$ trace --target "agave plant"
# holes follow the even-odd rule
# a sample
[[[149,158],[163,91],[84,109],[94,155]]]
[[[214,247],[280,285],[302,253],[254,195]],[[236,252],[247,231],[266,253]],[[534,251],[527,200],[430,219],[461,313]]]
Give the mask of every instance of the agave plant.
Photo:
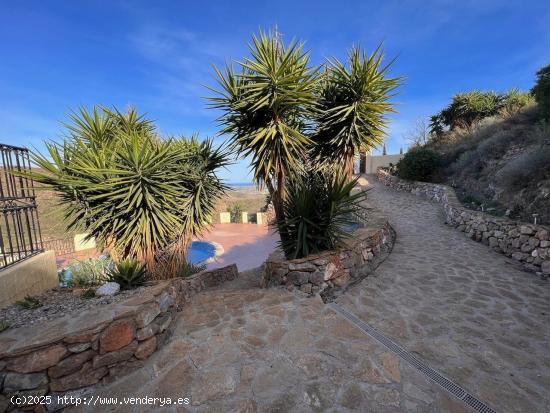
[[[303,51],[303,43],[293,41],[286,46],[277,34],[268,34],[261,32],[259,36],[254,36],[250,48],[251,56],[239,64],[241,70],[236,72],[231,65],[226,66],[225,73],[216,68],[220,90],[214,90],[217,96],[210,98],[211,107],[223,111],[219,121],[222,127],[221,134],[230,135],[230,147],[240,155],[249,156],[252,160],[252,168],[256,182],[267,187],[272,197],[277,216],[282,216],[282,202],[285,197],[285,184],[288,176],[303,166],[304,156],[311,142],[306,133],[307,119],[314,106],[313,93],[316,80],[316,72],[309,67],[309,54]],[[283,231],[281,237],[286,237]]]
[[[188,239],[200,233],[207,225],[216,200],[223,195],[227,187],[216,177],[216,170],[227,163],[227,153],[213,148],[211,140],[199,142],[197,137],[161,140],[151,123],[133,111],[123,114],[118,111],[94,108],[92,112],[82,110],[80,115],[73,114],[68,137],[62,144],[46,143],[48,154],[33,153],[33,161],[41,168],[31,173],[33,178],[58,193],[65,208],[69,228],[82,228],[109,250],[114,259],[131,258],[145,264],[152,275],[159,255],[173,249],[172,257],[184,260]]]
[[[384,64],[380,45],[372,54],[368,55],[358,47],[351,48],[346,65],[335,58],[329,60],[319,82],[316,120],[318,127],[314,136],[315,144],[314,151],[320,161],[343,162],[350,178],[353,170],[353,159],[357,152],[371,149],[382,144],[387,122],[386,113],[394,111],[393,104],[389,101],[402,79],[398,77],[389,77],[388,71],[394,61]]]
[[[125,259],[116,263],[113,268],[109,269],[107,273],[109,282],[117,282],[122,290],[135,288],[144,284],[145,282],[146,271],[145,266],[136,260],[130,259]]]
[[[295,175],[289,181],[287,197],[284,202],[284,228],[289,235],[286,240],[282,240],[280,245],[287,257],[291,259],[304,257],[310,254],[332,249],[338,246],[340,242],[351,235],[350,228],[360,219],[359,214],[365,208],[362,204],[366,197],[366,192],[352,192],[353,187],[357,184],[357,179],[349,181],[345,172],[341,169],[335,173],[327,170],[317,170]]]

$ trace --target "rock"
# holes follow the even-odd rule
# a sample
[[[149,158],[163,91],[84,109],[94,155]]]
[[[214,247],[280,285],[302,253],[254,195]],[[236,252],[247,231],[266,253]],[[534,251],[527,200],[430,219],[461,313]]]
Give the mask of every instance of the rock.
[[[95,292],[97,296],[113,296],[119,292],[120,290],[120,286],[118,283],[114,282],[108,282],[97,288]]]
[[[8,408],[11,404],[10,400],[6,397],[1,394],[0,395],[0,413],[6,412]]]
[[[131,343],[134,337],[135,327],[132,320],[120,320],[122,321],[117,321],[109,325],[102,333],[99,339],[100,347],[100,353],[102,354],[120,349]]]
[[[163,316],[158,318],[155,323],[158,325],[158,332],[161,333],[163,332],[169,327],[172,320],[172,316],[170,314],[166,314]]]
[[[99,355],[96,355],[93,359],[93,368],[96,369],[101,367],[111,365],[123,361],[130,359],[133,355],[138,345],[138,341],[134,341],[122,349]]]
[[[429,404],[433,402],[433,397],[425,392],[417,386],[413,384],[408,381],[404,381],[403,390],[405,394],[415,399],[423,401],[424,403]]]
[[[489,241],[489,245],[490,247],[494,247],[498,246],[498,239],[495,237],[491,237],[487,240]]]
[[[7,368],[9,370],[21,373],[30,373],[44,370],[58,363],[69,351],[61,344],[55,344],[55,345],[12,359],[8,363]]]
[[[516,252],[512,253],[512,258],[515,260],[519,261],[523,260],[526,255],[527,254],[525,254],[521,252]]]
[[[356,365],[352,374],[355,378],[367,383],[372,384],[386,384],[390,382],[389,380],[385,378],[380,369],[375,366],[371,361],[367,359],[363,359]]]
[[[350,281],[351,277],[349,271],[346,270],[345,272],[341,272],[343,273],[339,276],[330,280],[334,283],[334,285],[339,286],[341,287],[345,285]]]
[[[315,271],[309,275],[309,282],[315,285],[320,285],[323,283],[324,279],[323,274],[319,271]]]
[[[289,273],[288,274],[288,280],[295,285],[300,285],[304,284],[308,282],[308,273],[306,272],[293,271]]]
[[[108,369],[105,367],[94,369],[91,362],[88,362],[78,371],[70,375],[55,379],[50,382],[50,390],[56,392],[62,392],[88,386],[95,384],[108,373]]]
[[[20,398],[21,402],[27,402],[16,405],[23,408],[23,410],[29,410],[24,406],[35,406],[35,412],[39,412],[41,413],[47,411],[41,408],[34,403],[37,399],[47,394],[47,388],[43,387],[44,388],[32,389],[34,390],[18,391],[17,394]]]
[[[305,293],[310,294],[311,294],[312,290],[312,284],[308,283],[301,285],[300,290]]]
[[[139,368],[143,367],[143,362],[139,360],[130,360],[126,362],[119,363],[110,368],[109,369],[109,375],[103,379],[103,384],[109,384],[114,382],[118,380]]]
[[[541,269],[542,273],[546,275],[550,275],[550,260],[545,260],[541,265]]]
[[[136,339],[137,337],[138,341],[142,341],[147,339],[151,337],[157,333],[159,329],[159,327],[156,323],[152,323],[147,326],[136,331]]]
[[[544,241],[549,241],[550,239],[550,233],[548,230],[542,229],[538,231],[537,230],[536,236],[539,240]]]
[[[291,271],[301,271],[312,272],[317,270],[317,267],[313,264],[308,262],[300,263],[294,263],[290,262],[287,268]]]
[[[51,378],[56,378],[70,374],[80,369],[83,364],[91,359],[96,354],[93,350],[90,350],[69,356],[64,359],[56,365],[49,368],[48,373]]]
[[[159,306],[160,312],[164,313],[165,312],[173,305],[174,301],[173,298],[167,293],[165,292],[161,294],[161,295],[158,302]]]
[[[351,410],[358,410],[361,406],[365,400],[365,396],[358,384],[352,383],[343,393],[341,397],[340,404],[344,407]]]
[[[207,372],[203,372],[191,388],[192,400],[192,405],[198,405],[210,400],[220,399],[233,393],[234,393],[238,385],[238,370],[231,368],[223,368]]]
[[[97,333],[95,332],[86,332],[84,333],[64,338],[64,342],[69,344],[80,343],[85,343],[94,341],[97,337]]]
[[[541,248],[549,248],[550,246],[550,241],[546,240],[541,240],[540,245]]]
[[[89,342],[87,343],[81,343],[70,345],[67,346],[68,350],[73,353],[79,353],[91,348],[91,343]]]
[[[157,340],[156,336],[154,336],[138,344],[137,348],[134,354],[137,359],[142,360],[150,356],[156,349],[157,344]]]
[[[135,320],[138,328],[143,328],[154,320],[160,313],[160,309],[158,304],[153,303],[144,307],[136,317]]]
[[[522,245],[520,249],[522,253],[529,253],[533,251],[534,247],[529,244],[530,243],[526,243]]]
[[[324,278],[325,281],[330,280],[333,276],[338,270],[338,268],[334,263],[330,262],[331,263],[328,263],[325,269]]]
[[[397,356],[391,353],[386,352],[380,355],[381,362],[383,367],[392,380],[399,382],[401,381],[400,369],[399,366],[400,362]]]
[[[524,235],[531,235],[535,234],[535,232],[533,228],[529,226],[523,225],[520,228],[520,233]]]
[[[400,396],[399,392],[395,389],[380,389],[379,391],[375,391],[372,398],[378,404],[387,408],[389,406],[399,407],[400,403]]]
[[[48,383],[48,379],[46,373],[34,373],[30,374],[12,373],[11,372],[6,374],[4,381],[4,393],[10,393],[22,390],[26,390],[35,389]]]

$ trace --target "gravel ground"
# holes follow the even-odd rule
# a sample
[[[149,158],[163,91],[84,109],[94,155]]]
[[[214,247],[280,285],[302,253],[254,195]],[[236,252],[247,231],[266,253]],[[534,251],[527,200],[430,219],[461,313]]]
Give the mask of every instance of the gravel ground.
[[[69,314],[88,309],[93,307],[105,305],[121,301],[132,296],[143,293],[148,287],[141,287],[134,290],[123,291],[114,296],[100,297],[85,299],[80,296],[85,289],[77,289],[61,288],[51,290],[39,296],[35,296],[42,305],[34,309],[25,309],[16,304],[0,310],[0,324],[8,324],[10,329],[27,326],[62,317]]]

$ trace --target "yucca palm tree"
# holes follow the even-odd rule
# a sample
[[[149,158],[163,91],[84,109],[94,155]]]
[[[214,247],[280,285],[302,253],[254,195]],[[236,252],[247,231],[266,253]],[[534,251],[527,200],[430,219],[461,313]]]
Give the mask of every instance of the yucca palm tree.
[[[250,48],[251,56],[238,64],[241,70],[235,71],[231,65],[226,66],[224,73],[215,67],[220,88],[214,91],[217,96],[210,98],[212,107],[222,111],[219,121],[222,127],[220,133],[230,136],[230,147],[240,155],[251,156],[255,182],[261,185],[265,185],[271,194],[277,217],[283,217],[283,201],[285,197],[285,183],[290,174],[303,167],[306,154],[311,142],[306,133],[309,117],[314,105],[313,91],[316,80],[316,72],[309,67],[309,54],[303,51],[303,43],[293,41],[286,46],[277,34],[260,32],[259,36],[253,36]],[[281,238],[286,237],[283,231]]]
[[[372,149],[382,144],[388,120],[386,114],[395,110],[390,100],[402,78],[389,76],[388,71],[393,61],[383,65],[383,54],[380,46],[369,56],[359,47],[352,48],[349,53],[347,62],[343,63],[336,59],[330,59],[327,63],[320,79],[318,90],[318,102],[316,120],[318,127],[313,139],[315,140],[314,152],[318,160],[325,162],[343,162],[350,178],[353,171],[353,160],[357,152]]]
[[[69,135],[62,144],[46,143],[47,154],[33,153],[33,161],[39,168],[31,172],[33,178],[58,193],[65,208],[69,228],[84,229],[109,250],[114,259],[131,258],[147,265],[148,272],[153,274],[158,258],[168,253],[184,262],[188,240],[206,227],[215,202],[227,188],[216,176],[216,169],[227,164],[227,154],[213,148],[210,140],[199,142],[196,138],[163,140],[157,135],[153,124],[132,110],[127,113],[95,107],[91,113],[83,109],[71,116],[72,122],[68,127]]]

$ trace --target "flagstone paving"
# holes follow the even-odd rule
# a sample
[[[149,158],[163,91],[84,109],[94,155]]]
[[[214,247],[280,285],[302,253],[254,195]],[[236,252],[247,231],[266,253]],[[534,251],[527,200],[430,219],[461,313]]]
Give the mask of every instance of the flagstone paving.
[[[376,341],[362,333],[323,304],[319,298],[310,298],[278,288],[260,289],[258,272],[250,271],[222,287],[199,294],[181,311],[170,340],[139,369],[108,386],[97,389],[93,395],[115,397],[190,397],[191,405],[164,407],[116,405],[109,408],[87,407],[79,410],[134,412],[164,411],[173,412],[414,412],[470,412],[464,406]],[[359,316],[500,412],[550,412],[550,309],[550,284],[514,267],[511,261],[468,239],[461,233],[445,226],[438,206],[411,195],[397,192],[375,183],[369,201],[388,214],[398,236],[394,250],[376,272],[338,298],[336,302]]]
[[[393,251],[375,274],[339,298],[338,303],[399,343],[500,412],[550,412],[550,283],[518,268],[514,261],[492,251],[486,246],[466,238],[464,234],[443,224],[444,219],[441,206],[408,193],[398,192],[379,183],[374,176],[370,180],[374,188],[369,194],[371,204],[385,211],[398,235]]]
[[[276,288],[264,290],[258,288],[256,276],[245,276],[220,289],[199,294],[181,313],[170,341],[140,369],[115,383],[93,393],[99,397],[191,397],[192,405],[161,408],[157,411],[186,412],[352,412],[469,412],[453,399],[370,337],[364,335],[325,306],[319,298],[310,298]],[[109,411],[153,411],[151,406],[124,406],[113,406]]]

